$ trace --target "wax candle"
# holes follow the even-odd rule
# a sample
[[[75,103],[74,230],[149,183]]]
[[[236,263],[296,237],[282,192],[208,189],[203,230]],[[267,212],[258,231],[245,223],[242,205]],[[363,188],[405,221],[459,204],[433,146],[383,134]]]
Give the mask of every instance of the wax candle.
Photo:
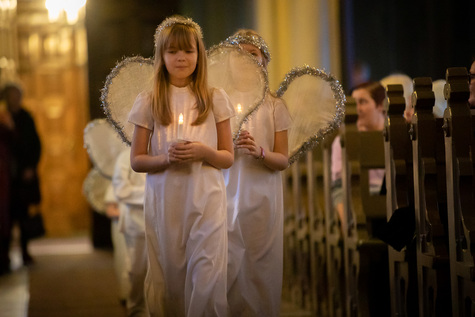
[[[180,113],[178,121],[178,125],[177,138],[178,140],[182,140],[183,138],[183,125],[184,121],[183,119],[183,115],[184,114]]]

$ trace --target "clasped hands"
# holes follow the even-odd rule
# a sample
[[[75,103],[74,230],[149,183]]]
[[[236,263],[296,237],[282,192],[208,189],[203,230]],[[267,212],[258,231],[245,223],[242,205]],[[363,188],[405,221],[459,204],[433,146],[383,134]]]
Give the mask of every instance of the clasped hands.
[[[240,149],[247,149],[247,151],[243,153],[253,156],[256,159],[260,158],[261,154],[261,148],[256,142],[254,138],[250,133],[250,132],[246,130],[242,130],[239,135],[237,139],[235,141],[235,148]]]
[[[197,161],[201,161],[205,159],[207,148],[207,146],[199,142],[186,141],[182,142],[175,142],[171,144],[168,149],[168,160],[171,164],[182,163],[187,163]]]

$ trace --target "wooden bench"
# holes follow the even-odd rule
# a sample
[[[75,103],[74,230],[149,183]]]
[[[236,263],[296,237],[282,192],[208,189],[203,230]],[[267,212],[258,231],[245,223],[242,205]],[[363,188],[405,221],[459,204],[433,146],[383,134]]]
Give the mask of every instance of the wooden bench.
[[[369,183],[369,170],[374,169],[384,169],[384,151],[382,131],[359,132],[356,127],[356,118],[349,116],[348,107],[345,117],[345,124],[341,135],[342,155],[342,184],[344,193],[342,231],[343,235],[346,301],[346,316],[387,316],[389,312],[388,254],[386,245],[374,236],[375,228],[381,223],[386,222],[386,202],[384,196],[370,194]]]
[[[448,218],[449,230],[450,260],[450,271],[452,294],[452,316],[473,316],[475,312],[475,266],[474,262],[475,248],[475,190],[474,163],[475,147],[473,133],[475,125],[474,116],[470,111],[468,103],[469,94],[468,83],[468,74],[466,68],[447,68],[446,77],[445,97],[448,102],[448,107],[444,114],[445,144],[447,183]]]
[[[413,105],[414,109],[411,126],[411,135],[413,151],[414,183],[414,194],[416,225],[417,265],[419,316],[450,316],[451,311],[447,223],[447,211],[445,161],[442,121],[434,117],[433,110],[435,99],[432,89],[432,82],[429,77],[414,79]]]
[[[387,85],[387,97],[388,101],[384,132],[384,142],[386,178],[386,207],[389,233],[385,232],[389,244],[388,248],[391,307],[391,317],[411,316],[411,312],[418,312],[417,297],[417,273],[415,255],[415,249],[411,243],[415,230],[413,166],[412,157],[412,146],[409,134],[409,126],[404,118],[405,102],[404,94],[402,85]],[[394,215],[395,211],[399,214]]]

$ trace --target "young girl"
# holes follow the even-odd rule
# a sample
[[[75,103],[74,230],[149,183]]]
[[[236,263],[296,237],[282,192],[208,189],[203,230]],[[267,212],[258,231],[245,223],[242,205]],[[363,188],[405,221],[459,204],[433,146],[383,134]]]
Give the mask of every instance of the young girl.
[[[148,306],[151,316],[225,316],[227,307],[226,294],[227,237],[226,232],[226,198],[224,180],[221,169],[230,167],[233,162],[233,146],[229,118],[235,114],[231,103],[223,90],[209,89],[207,85],[207,74],[206,55],[200,27],[190,19],[177,16],[165,19],[158,27],[155,36],[155,72],[153,90],[139,94],[129,115],[129,121],[135,125],[131,148],[131,166],[137,172],[147,172],[144,205],[146,238],[149,266],[145,289]]]
[[[280,309],[283,267],[283,192],[281,171],[288,167],[288,144],[287,131],[290,126],[290,115],[283,101],[268,93],[263,103],[244,126],[243,130],[235,142],[235,163],[230,169],[224,170],[228,203],[228,240],[229,245],[228,262],[228,302],[232,316],[278,316]],[[266,42],[253,30],[241,30],[226,40],[253,54],[263,67],[267,67],[270,57]]]

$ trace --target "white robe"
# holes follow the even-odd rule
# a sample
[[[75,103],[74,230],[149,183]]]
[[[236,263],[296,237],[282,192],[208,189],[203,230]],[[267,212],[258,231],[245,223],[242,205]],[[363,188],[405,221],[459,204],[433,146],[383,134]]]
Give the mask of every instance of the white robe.
[[[227,249],[226,218],[226,195],[223,175],[221,171],[203,162],[195,162],[188,165],[173,166],[162,172],[154,174],[147,174],[144,211],[145,211],[145,227],[149,264],[149,270],[146,281],[146,296],[151,316],[225,316],[227,307],[226,293]],[[213,94],[213,108],[204,123],[196,126],[191,125],[197,115],[195,107],[195,98],[188,86],[181,88],[170,86],[170,105],[174,117],[173,123],[166,127],[153,120],[150,107],[150,94],[143,93],[138,96],[129,117],[130,122],[153,131],[151,139],[149,155],[167,154],[169,145],[177,139],[177,123],[180,112],[184,114],[183,139],[201,142],[217,150],[217,136],[216,123],[226,120],[234,115],[234,110],[224,90],[215,90]]]
[[[119,203],[120,213],[119,222],[120,230],[124,235],[127,248],[127,256],[121,261],[126,263],[130,288],[127,298],[127,316],[139,317],[144,316],[148,316],[148,312],[146,308],[144,292],[144,283],[147,270],[147,259],[145,239],[145,227],[143,207],[144,200],[145,180],[145,174],[141,173],[137,173],[132,170],[130,164],[130,147],[128,147],[120,153],[116,160],[112,182],[116,199]]]
[[[228,242],[229,246],[228,261],[228,303],[231,316],[279,316],[282,284],[283,258],[283,199],[282,176],[280,171],[274,171],[266,167],[263,162],[243,153],[244,149],[235,150],[235,160],[232,167],[224,171],[228,203]],[[291,122],[289,112],[281,100],[267,95],[264,102],[243,128],[249,131],[254,137],[258,145],[262,146],[266,152],[272,151],[274,147],[274,138],[275,132],[288,130]]]

